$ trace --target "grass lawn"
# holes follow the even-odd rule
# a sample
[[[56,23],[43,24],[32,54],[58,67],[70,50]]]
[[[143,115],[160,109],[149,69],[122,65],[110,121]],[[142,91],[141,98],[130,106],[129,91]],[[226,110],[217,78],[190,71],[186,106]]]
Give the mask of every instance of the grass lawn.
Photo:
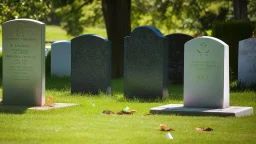
[[[112,81],[112,86],[113,94],[109,96],[102,94],[97,96],[87,95],[71,95],[70,92],[69,78],[46,78],[46,99],[51,96],[55,97],[55,102],[74,103],[80,104],[78,106],[66,108],[43,111],[28,110],[24,108],[14,108],[11,110],[0,107],[0,143],[17,143],[22,144],[33,143],[37,144],[44,143],[54,143],[58,144],[68,143],[119,144],[133,143],[138,144],[161,144],[180,143],[184,144],[199,143],[241,143],[246,144],[251,143],[255,143],[256,137],[256,117],[255,113],[256,107],[256,93],[248,91],[230,93],[231,106],[253,106],[255,115],[237,118],[233,117],[189,116],[165,115],[157,115],[143,116],[148,113],[150,108],[161,105],[173,103],[183,103],[182,97],[183,89],[182,85],[169,85],[169,98],[165,100],[148,101],[138,100],[129,100],[124,98],[123,93],[123,79],[117,79]],[[117,112],[127,106],[138,111],[133,115],[102,115],[102,110],[110,110]],[[169,141],[166,137],[167,132],[159,131],[159,124],[163,123],[176,130],[171,132],[174,139]],[[214,130],[210,132],[200,132],[195,130],[196,127],[210,127]],[[93,101],[96,106],[91,106]]]
[[[67,35],[65,30],[61,29],[61,27],[52,25],[46,25],[46,40],[70,40],[75,37],[73,36],[71,36]],[[85,34],[96,34],[105,38],[107,38],[106,31],[105,29],[95,28],[85,28],[84,32],[82,33]],[[0,48],[2,45],[2,34],[0,31]],[[51,44],[46,44],[49,45]]]

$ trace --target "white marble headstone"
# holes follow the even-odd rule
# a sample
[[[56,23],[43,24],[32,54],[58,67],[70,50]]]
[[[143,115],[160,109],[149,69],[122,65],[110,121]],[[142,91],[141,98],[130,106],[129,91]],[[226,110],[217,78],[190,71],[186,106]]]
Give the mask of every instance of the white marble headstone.
[[[247,39],[239,41],[239,49],[238,66],[238,82],[246,85],[251,84],[256,84],[256,38],[251,38]]]
[[[40,106],[44,105],[45,101],[45,24],[39,21],[34,20],[30,19],[16,19],[5,22],[2,24],[3,36],[3,103],[13,105],[27,105]]]
[[[71,76],[71,42],[69,41],[64,40],[62,41],[57,41],[53,43],[52,42],[51,49],[51,75],[60,76],[58,77],[67,76]]]
[[[204,36],[199,38],[193,39],[185,43],[184,58],[184,107],[210,108],[224,108],[229,107],[229,48],[227,44],[220,40],[216,38]]]

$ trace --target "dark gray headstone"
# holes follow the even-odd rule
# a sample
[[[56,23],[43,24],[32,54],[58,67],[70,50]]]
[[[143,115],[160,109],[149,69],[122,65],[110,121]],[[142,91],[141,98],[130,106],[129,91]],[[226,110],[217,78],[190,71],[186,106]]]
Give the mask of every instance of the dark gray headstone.
[[[27,105],[40,106],[44,105],[45,101],[45,43],[45,24],[39,21],[34,20],[30,19],[16,19],[5,22],[2,26],[3,30],[2,36],[3,40],[3,103],[13,105]]]
[[[153,27],[149,26],[136,27],[131,34],[131,36],[125,37],[124,44],[125,42],[124,57],[124,95],[129,98],[136,98],[153,99],[167,97],[168,95],[168,39],[163,36],[159,30]]]
[[[188,41],[192,39],[193,39],[193,37],[188,35],[179,33],[174,33],[176,34],[172,34],[165,36],[168,38],[169,42],[169,61],[168,68],[169,74],[168,72],[169,80],[170,82],[179,83],[183,83],[184,73],[184,44]]]
[[[106,39],[96,35],[83,35],[72,39],[71,42],[71,93],[84,93],[97,94],[101,92],[109,94],[111,93],[111,42]]]

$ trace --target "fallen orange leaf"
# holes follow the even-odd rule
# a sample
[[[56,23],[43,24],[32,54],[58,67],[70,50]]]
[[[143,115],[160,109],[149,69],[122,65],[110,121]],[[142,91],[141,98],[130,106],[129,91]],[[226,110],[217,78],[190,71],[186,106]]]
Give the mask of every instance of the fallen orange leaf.
[[[150,113],[148,114],[143,115],[145,116],[154,115]]]
[[[115,114],[122,115],[130,115],[136,112],[136,110],[132,110],[128,112],[123,110],[120,111]]]
[[[174,129],[170,128],[167,127],[169,126],[162,124],[160,124],[160,130],[163,131],[174,131]]]
[[[116,114],[112,111],[108,110],[104,110],[103,113],[104,114],[110,115],[111,114]]]
[[[208,127],[208,128],[197,127],[196,130],[199,131],[213,131],[213,129]]]

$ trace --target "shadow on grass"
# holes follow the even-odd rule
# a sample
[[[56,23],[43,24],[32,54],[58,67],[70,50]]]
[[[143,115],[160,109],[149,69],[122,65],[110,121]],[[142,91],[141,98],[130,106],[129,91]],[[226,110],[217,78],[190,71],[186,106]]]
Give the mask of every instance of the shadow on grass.
[[[247,85],[243,83],[239,83],[238,81],[234,81],[230,83],[230,92],[238,92],[251,91],[256,92],[256,84]]]
[[[27,106],[22,106],[12,105],[8,105],[0,104],[0,113],[13,114],[24,114],[29,107]]]
[[[63,77],[51,76],[47,75],[46,78],[46,90],[59,90],[70,89],[71,79],[70,77]]]
[[[160,99],[162,98],[157,99],[153,99],[137,98],[128,98],[124,96],[119,96],[118,99],[119,102],[133,102],[148,103],[163,102],[169,100],[173,100],[182,101],[183,99],[183,85],[181,84],[174,84],[170,83],[168,84],[168,88],[169,94],[167,98]],[[117,95],[123,95],[124,93],[124,85],[123,78],[121,79],[113,79],[112,82],[112,91],[114,96]]]

